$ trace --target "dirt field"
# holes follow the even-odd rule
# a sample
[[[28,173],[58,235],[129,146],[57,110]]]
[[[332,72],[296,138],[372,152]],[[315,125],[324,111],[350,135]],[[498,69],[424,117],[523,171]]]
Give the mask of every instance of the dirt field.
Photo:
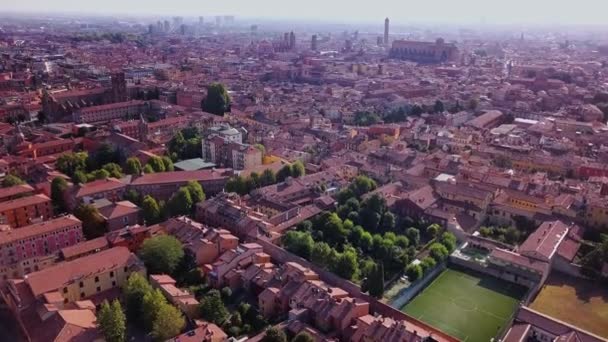
[[[608,288],[604,285],[584,280],[553,272],[549,277],[545,285],[532,304],[530,308],[549,315],[563,321],[580,327],[597,335],[608,338]]]

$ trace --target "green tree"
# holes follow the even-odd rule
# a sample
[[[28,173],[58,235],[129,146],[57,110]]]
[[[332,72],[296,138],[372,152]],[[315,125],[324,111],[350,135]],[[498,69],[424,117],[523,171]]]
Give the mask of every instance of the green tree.
[[[125,172],[130,175],[140,175],[142,171],[142,167],[141,163],[139,159],[135,157],[132,157],[127,159],[125,168]]]
[[[220,293],[218,290],[211,290],[205,296],[202,301],[200,305],[200,312],[202,317],[206,320],[214,323],[220,325],[224,323],[228,318],[229,313],[225,306]]]
[[[431,257],[428,256],[422,259],[420,264],[422,268],[424,273],[425,273],[434,268],[437,264],[437,262]]]
[[[441,230],[441,226],[435,223],[430,225],[429,225],[426,230],[427,235],[433,238],[437,237],[439,233]]]
[[[292,168],[291,164],[286,164],[278,171],[276,175],[276,179],[278,182],[282,182],[286,179],[292,175]]]
[[[79,170],[84,171],[86,168],[88,156],[87,152],[81,152],[75,153],[69,152],[71,153],[65,153],[60,156],[59,157],[56,162],[56,166],[59,171],[71,177],[73,176],[75,172]]]
[[[406,275],[407,275],[410,282],[413,282],[419,279],[423,276],[423,272],[422,267],[418,264],[410,264],[406,269]]]
[[[89,175],[87,175],[87,178],[91,180],[102,180],[107,179],[110,175],[111,174],[107,171],[103,169],[99,169],[94,171]]]
[[[143,169],[143,171],[146,175],[147,174],[155,173],[155,171],[151,165],[150,164],[146,164]]]
[[[148,330],[152,330],[154,322],[157,318],[157,315],[160,311],[163,305],[167,305],[167,301],[162,293],[159,289],[155,289],[145,294],[142,300],[142,312],[144,320]]]
[[[340,218],[336,213],[331,213],[324,216],[324,223],[322,229],[324,236],[330,243],[335,244],[340,244],[344,243],[347,239],[349,233],[344,227],[343,222]]]
[[[156,314],[157,316],[153,323],[152,334],[153,339],[159,342],[166,341],[169,339],[178,335],[185,325],[185,319],[179,310],[171,304],[164,304]]]
[[[372,297],[381,298],[384,292],[384,268],[382,263],[377,263],[379,264],[375,264],[371,272],[367,277],[367,290]]]
[[[202,110],[206,112],[221,116],[223,116],[226,112],[230,112],[231,99],[226,89],[223,84],[217,83],[211,83],[207,88],[207,94],[206,98],[202,102]]]
[[[146,294],[152,291],[152,288],[144,276],[138,273],[132,273],[127,280],[123,288],[123,292],[125,300],[128,319],[136,323],[143,324],[143,316],[142,311],[143,299]]]
[[[332,251],[331,247],[327,243],[323,242],[316,242],[313,246],[311,253],[310,260],[312,262],[315,264],[325,268],[328,266],[327,261],[328,263]]]
[[[420,232],[417,228],[413,227],[411,227],[407,229],[405,233],[406,235],[409,239],[411,243],[416,246],[420,243]]]
[[[301,161],[299,160],[298,160],[292,164],[291,169],[291,175],[292,177],[297,178],[305,175],[305,167]]]
[[[80,170],[76,170],[78,171],[75,171],[71,178],[73,183],[78,184],[84,184],[88,182],[88,180],[87,176],[84,171]]]
[[[139,252],[140,257],[144,262],[150,274],[172,274],[183,257],[184,253],[181,242],[174,237],[169,235],[161,235],[145,240]]]
[[[266,186],[271,185],[276,183],[276,177],[273,171],[269,169],[265,169],[262,173],[260,177],[260,182],[262,186]]]
[[[172,196],[167,204],[167,208],[169,215],[174,216],[188,215],[191,213],[194,203],[188,187],[182,187]]]
[[[107,232],[105,219],[101,215],[96,207],[87,204],[85,205],[81,205],[75,209],[74,214],[76,217],[82,221],[83,229],[83,233],[87,240],[96,238],[102,236]]]
[[[5,187],[10,187],[18,185],[25,184],[25,183],[23,180],[16,176],[12,174],[8,174],[3,180],[2,183],[2,187],[7,188]]]
[[[147,225],[151,225],[156,224],[160,222],[162,217],[159,205],[155,199],[149,195],[146,195],[142,202],[142,208],[144,219]]]
[[[122,169],[119,164],[113,163],[108,163],[103,166],[103,170],[107,171],[108,172],[110,177],[119,178],[123,178]]]
[[[334,269],[332,271],[341,277],[348,280],[352,280],[356,279],[359,271],[358,264],[357,255],[355,251],[351,249],[347,249],[342,253],[338,256],[338,259]]]
[[[161,157],[157,156],[153,156],[148,160],[147,165],[149,165],[154,171],[155,172],[165,172],[165,166],[163,161]]]
[[[380,117],[377,114],[366,111],[360,111],[355,113],[354,123],[358,126],[369,126],[377,123],[381,121]]]
[[[433,107],[435,113],[443,113],[445,110],[445,106],[443,102],[437,99],[434,105],[434,109]]]
[[[306,332],[302,331],[303,332],[298,333],[292,340],[291,342],[315,342],[315,339],[310,335]]]
[[[186,145],[186,141],[184,136],[181,131],[178,131],[172,138],[169,142],[168,145],[168,149],[171,154],[175,153],[180,159],[184,153]]]
[[[442,262],[443,261],[448,257],[449,253],[448,249],[442,244],[440,243],[433,243],[430,247],[429,249],[429,253],[432,258],[438,263]]]
[[[174,171],[174,166],[172,161],[168,156],[164,156],[160,159],[162,159],[164,165],[165,171],[170,172]]]
[[[450,253],[454,251],[456,247],[457,240],[454,234],[450,232],[444,232],[441,236],[440,241],[446,248],[448,251]]]
[[[129,189],[126,193],[125,192],[124,199],[138,205],[139,206],[141,206],[142,202],[142,198],[140,193],[133,189]]]
[[[107,342],[124,342],[126,338],[126,319],[119,301],[115,299],[110,306],[106,299],[102,304],[100,309],[97,314],[97,318],[100,329],[104,337]]]
[[[261,342],[287,342],[287,337],[285,333],[280,329],[276,327],[270,327],[266,332],[264,337],[262,338]]]
[[[51,184],[51,197],[52,203],[56,213],[62,213],[66,211],[67,207],[65,201],[65,193],[68,188],[68,184],[66,180],[61,177],[55,177]]]
[[[363,195],[375,189],[377,185],[375,181],[367,176],[362,175],[356,177],[349,187],[355,196],[359,198]]]
[[[310,260],[313,248],[314,242],[310,234],[306,232],[292,231],[288,231],[283,237],[283,243],[286,249],[293,253],[302,257]]]
[[[194,204],[201,202],[205,200],[205,194],[201,185],[199,182],[193,180],[188,182],[186,186],[191,196],[192,200]]]

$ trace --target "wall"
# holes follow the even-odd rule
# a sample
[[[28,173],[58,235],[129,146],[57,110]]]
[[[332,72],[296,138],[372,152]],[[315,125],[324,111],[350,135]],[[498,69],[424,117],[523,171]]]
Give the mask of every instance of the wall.
[[[390,304],[394,308],[398,309],[402,307],[418,294],[442,272],[444,271],[447,266],[445,262],[436,267],[422,278],[418,280],[405,289],[399,294],[397,298],[393,299]]]

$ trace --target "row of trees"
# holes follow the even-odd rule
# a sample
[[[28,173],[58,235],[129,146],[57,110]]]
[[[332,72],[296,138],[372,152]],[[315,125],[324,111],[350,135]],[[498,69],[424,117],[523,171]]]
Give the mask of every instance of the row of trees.
[[[290,177],[297,178],[305,175],[305,168],[303,163],[299,160],[291,164],[287,164],[280,169],[276,174],[270,169],[266,169],[260,174],[253,172],[247,177],[240,176],[233,177],[227,181],[225,188],[226,192],[234,192],[242,195],[246,195],[255,189],[281,182]]]
[[[284,331],[277,327],[271,327],[266,331],[265,335],[260,342],[288,342],[288,338]],[[315,340],[311,335],[303,331],[299,333],[291,339],[291,342],[314,342]]]
[[[179,334],[185,325],[185,319],[179,310],[168,302],[160,290],[152,288],[144,276],[134,272],[128,279],[123,291],[126,304],[127,320],[150,333],[155,341],[165,341]],[[107,330],[102,327],[102,331]]]
[[[438,264],[446,260],[456,247],[457,239],[451,232],[443,232],[439,237],[435,239],[436,242],[432,243],[429,248],[429,255],[421,260],[419,264],[410,264],[406,269],[406,274],[411,282],[415,281],[434,268]],[[441,230],[440,226],[436,224],[432,224],[427,228],[428,234],[438,234]]]
[[[512,226],[508,227],[482,226],[479,230],[480,235],[483,237],[490,238],[497,241],[508,244],[513,245],[517,244],[520,240],[522,235],[518,229]]]
[[[601,274],[604,264],[608,262],[608,234],[600,234],[600,241],[594,245],[590,252],[585,255],[582,260],[583,273],[588,276],[592,278],[598,278]]]

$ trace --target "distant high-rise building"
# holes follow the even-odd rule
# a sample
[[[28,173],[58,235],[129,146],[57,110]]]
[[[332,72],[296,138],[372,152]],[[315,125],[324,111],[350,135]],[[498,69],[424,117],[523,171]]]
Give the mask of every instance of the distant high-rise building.
[[[216,26],[219,27],[221,26],[222,22],[222,17],[220,16],[216,16],[215,18]]]
[[[165,20],[163,24],[163,31],[165,32],[169,32],[170,30],[170,22],[167,20]]]
[[[385,46],[388,46],[389,38],[389,26],[390,22],[388,16],[385,20],[384,27],[384,37],[383,42]]]
[[[258,29],[258,25],[251,25],[250,29],[251,33],[252,37],[253,36],[257,35]]]
[[[311,50],[316,51],[318,47],[317,35],[315,34],[316,35],[312,35],[311,44]]]
[[[293,31],[291,31],[289,37],[289,46],[291,50],[295,49],[296,40],[295,35]]]
[[[382,46],[383,44],[383,37],[378,36],[377,39],[377,44],[378,46]]]

